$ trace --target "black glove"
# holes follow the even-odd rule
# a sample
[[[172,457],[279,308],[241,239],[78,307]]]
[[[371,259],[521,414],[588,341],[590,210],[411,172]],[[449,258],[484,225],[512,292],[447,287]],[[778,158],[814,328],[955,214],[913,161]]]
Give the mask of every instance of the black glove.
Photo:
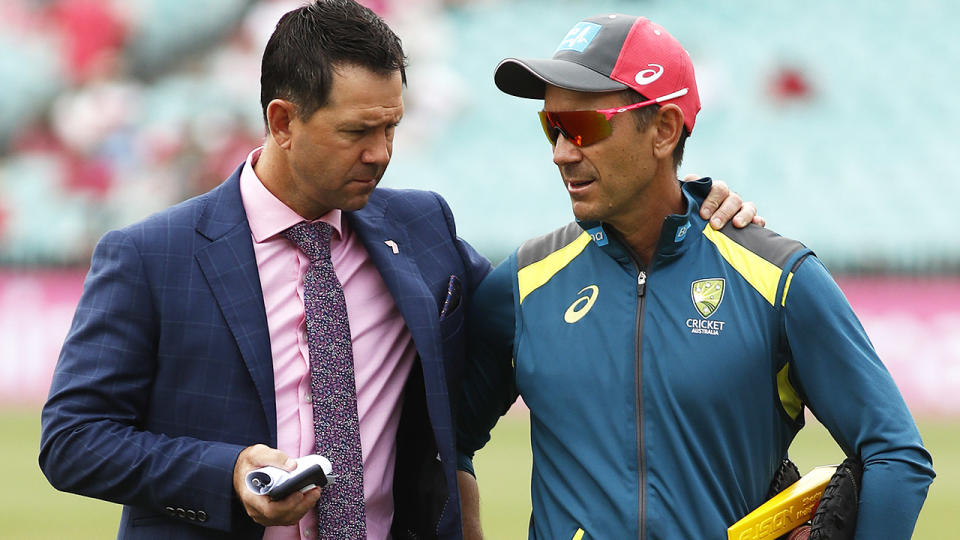
[[[766,498],[768,500],[799,480],[801,476],[798,468],[789,458],[784,458],[774,475],[771,481]]]
[[[853,539],[856,526],[860,487],[863,473],[862,464],[857,457],[848,457],[838,466],[836,471],[827,485],[812,520],[812,525],[809,538],[813,540],[844,540]]]
[[[766,500],[769,500],[791,485],[798,481],[801,477],[798,467],[788,458],[784,458],[775,473],[768,490]],[[781,536],[776,540],[788,540],[789,533]]]

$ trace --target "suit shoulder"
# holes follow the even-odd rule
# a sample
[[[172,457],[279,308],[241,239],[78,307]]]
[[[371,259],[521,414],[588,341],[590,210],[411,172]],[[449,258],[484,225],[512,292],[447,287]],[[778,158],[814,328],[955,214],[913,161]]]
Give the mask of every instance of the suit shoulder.
[[[376,188],[367,205],[361,212],[365,213],[369,212],[376,213],[388,214],[404,220],[422,219],[426,215],[432,215],[443,212],[443,209],[448,207],[444,199],[438,194],[431,191],[412,189],[396,189]]]
[[[132,238],[138,243],[153,241],[160,238],[168,239],[172,234],[185,233],[193,234],[197,222],[202,212],[212,197],[211,192],[208,192],[179,203],[156,212],[140,220],[120,228],[119,231]]]
[[[740,229],[734,227],[729,223],[719,231],[715,231],[708,224],[703,231],[705,236],[722,250],[737,249],[751,253],[782,270],[791,270],[784,267],[793,257],[797,252],[807,250],[806,246],[797,240],[782,236],[770,229],[751,224],[744,228]]]
[[[436,204],[438,199],[443,200],[442,196],[435,192],[426,190],[413,189],[379,188],[374,189],[374,193],[371,197],[371,201],[377,201],[392,204],[402,201],[415,205],[426,204]]]
[[[574,221],[547,234],[528,240],[521,245],[517,252],[517,260],[518,268],[521,269],[544,259],[551,254],[558,251],[575,242],[585,235],[590,236]]]

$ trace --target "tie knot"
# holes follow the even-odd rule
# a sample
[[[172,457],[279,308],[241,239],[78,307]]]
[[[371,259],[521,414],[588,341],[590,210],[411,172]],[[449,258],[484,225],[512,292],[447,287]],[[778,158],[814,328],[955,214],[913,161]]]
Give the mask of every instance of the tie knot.
[[[321,221],[314,222],[301,222],[283,231],[284,236],[292,242],[307,256],[312,264],[325,259],[330,260],[330,242],[333,228],[328,223]]]

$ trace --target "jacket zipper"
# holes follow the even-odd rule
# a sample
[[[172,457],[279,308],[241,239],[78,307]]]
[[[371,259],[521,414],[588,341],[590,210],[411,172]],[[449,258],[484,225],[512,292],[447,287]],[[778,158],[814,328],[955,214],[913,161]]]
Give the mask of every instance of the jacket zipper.
[[[613,234],[625,248],[637,272],[637,314],[635,320],[635,392],[637,457],[639,474],[638,499],[638,540],[645,540],[645,501],[646,471],[643,432],[642,391],[642,333],[644,320],[645,302],[645,294],[648,266],[644,267],[636,253],[629,246],[621,234],[614,229]],[[659,246],[653,252],[657,253]],[[653,259],[650,264],[652,267]]]
[[[637,286],[637,312],[635,324],[635,403],[637,418],[637,455],[639,471],[638,506],[638,531],[640,540],[644,540],[645,536],[644,524],[645,520],[645,460],[643,446],[643,429],[642,394],[642,330],[644,317],[645,289],[647,276],[645,271],[641,270],[639,262],[633,259],[638,271]]]

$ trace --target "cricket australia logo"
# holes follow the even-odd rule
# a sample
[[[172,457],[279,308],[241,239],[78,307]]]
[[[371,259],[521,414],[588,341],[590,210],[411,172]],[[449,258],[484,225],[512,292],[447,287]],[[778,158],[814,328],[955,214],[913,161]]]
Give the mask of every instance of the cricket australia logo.
[[[691,333],[700,334],[719,335],[725,325],[724,321],[708,320],[719,308],[723,299],[725,288],[725,280],[721,278],[711,278],[694,281],[691,285],[691,296],[693,304],[703,319],[687,319],[686,326],[691,329]]]
[[[705,279],[694,281],[691,285],[691,297],[696,308],[704,318],[708,318],[713,315],[720,305],[722,301],[725,287],[725,280],[721,278]]]

